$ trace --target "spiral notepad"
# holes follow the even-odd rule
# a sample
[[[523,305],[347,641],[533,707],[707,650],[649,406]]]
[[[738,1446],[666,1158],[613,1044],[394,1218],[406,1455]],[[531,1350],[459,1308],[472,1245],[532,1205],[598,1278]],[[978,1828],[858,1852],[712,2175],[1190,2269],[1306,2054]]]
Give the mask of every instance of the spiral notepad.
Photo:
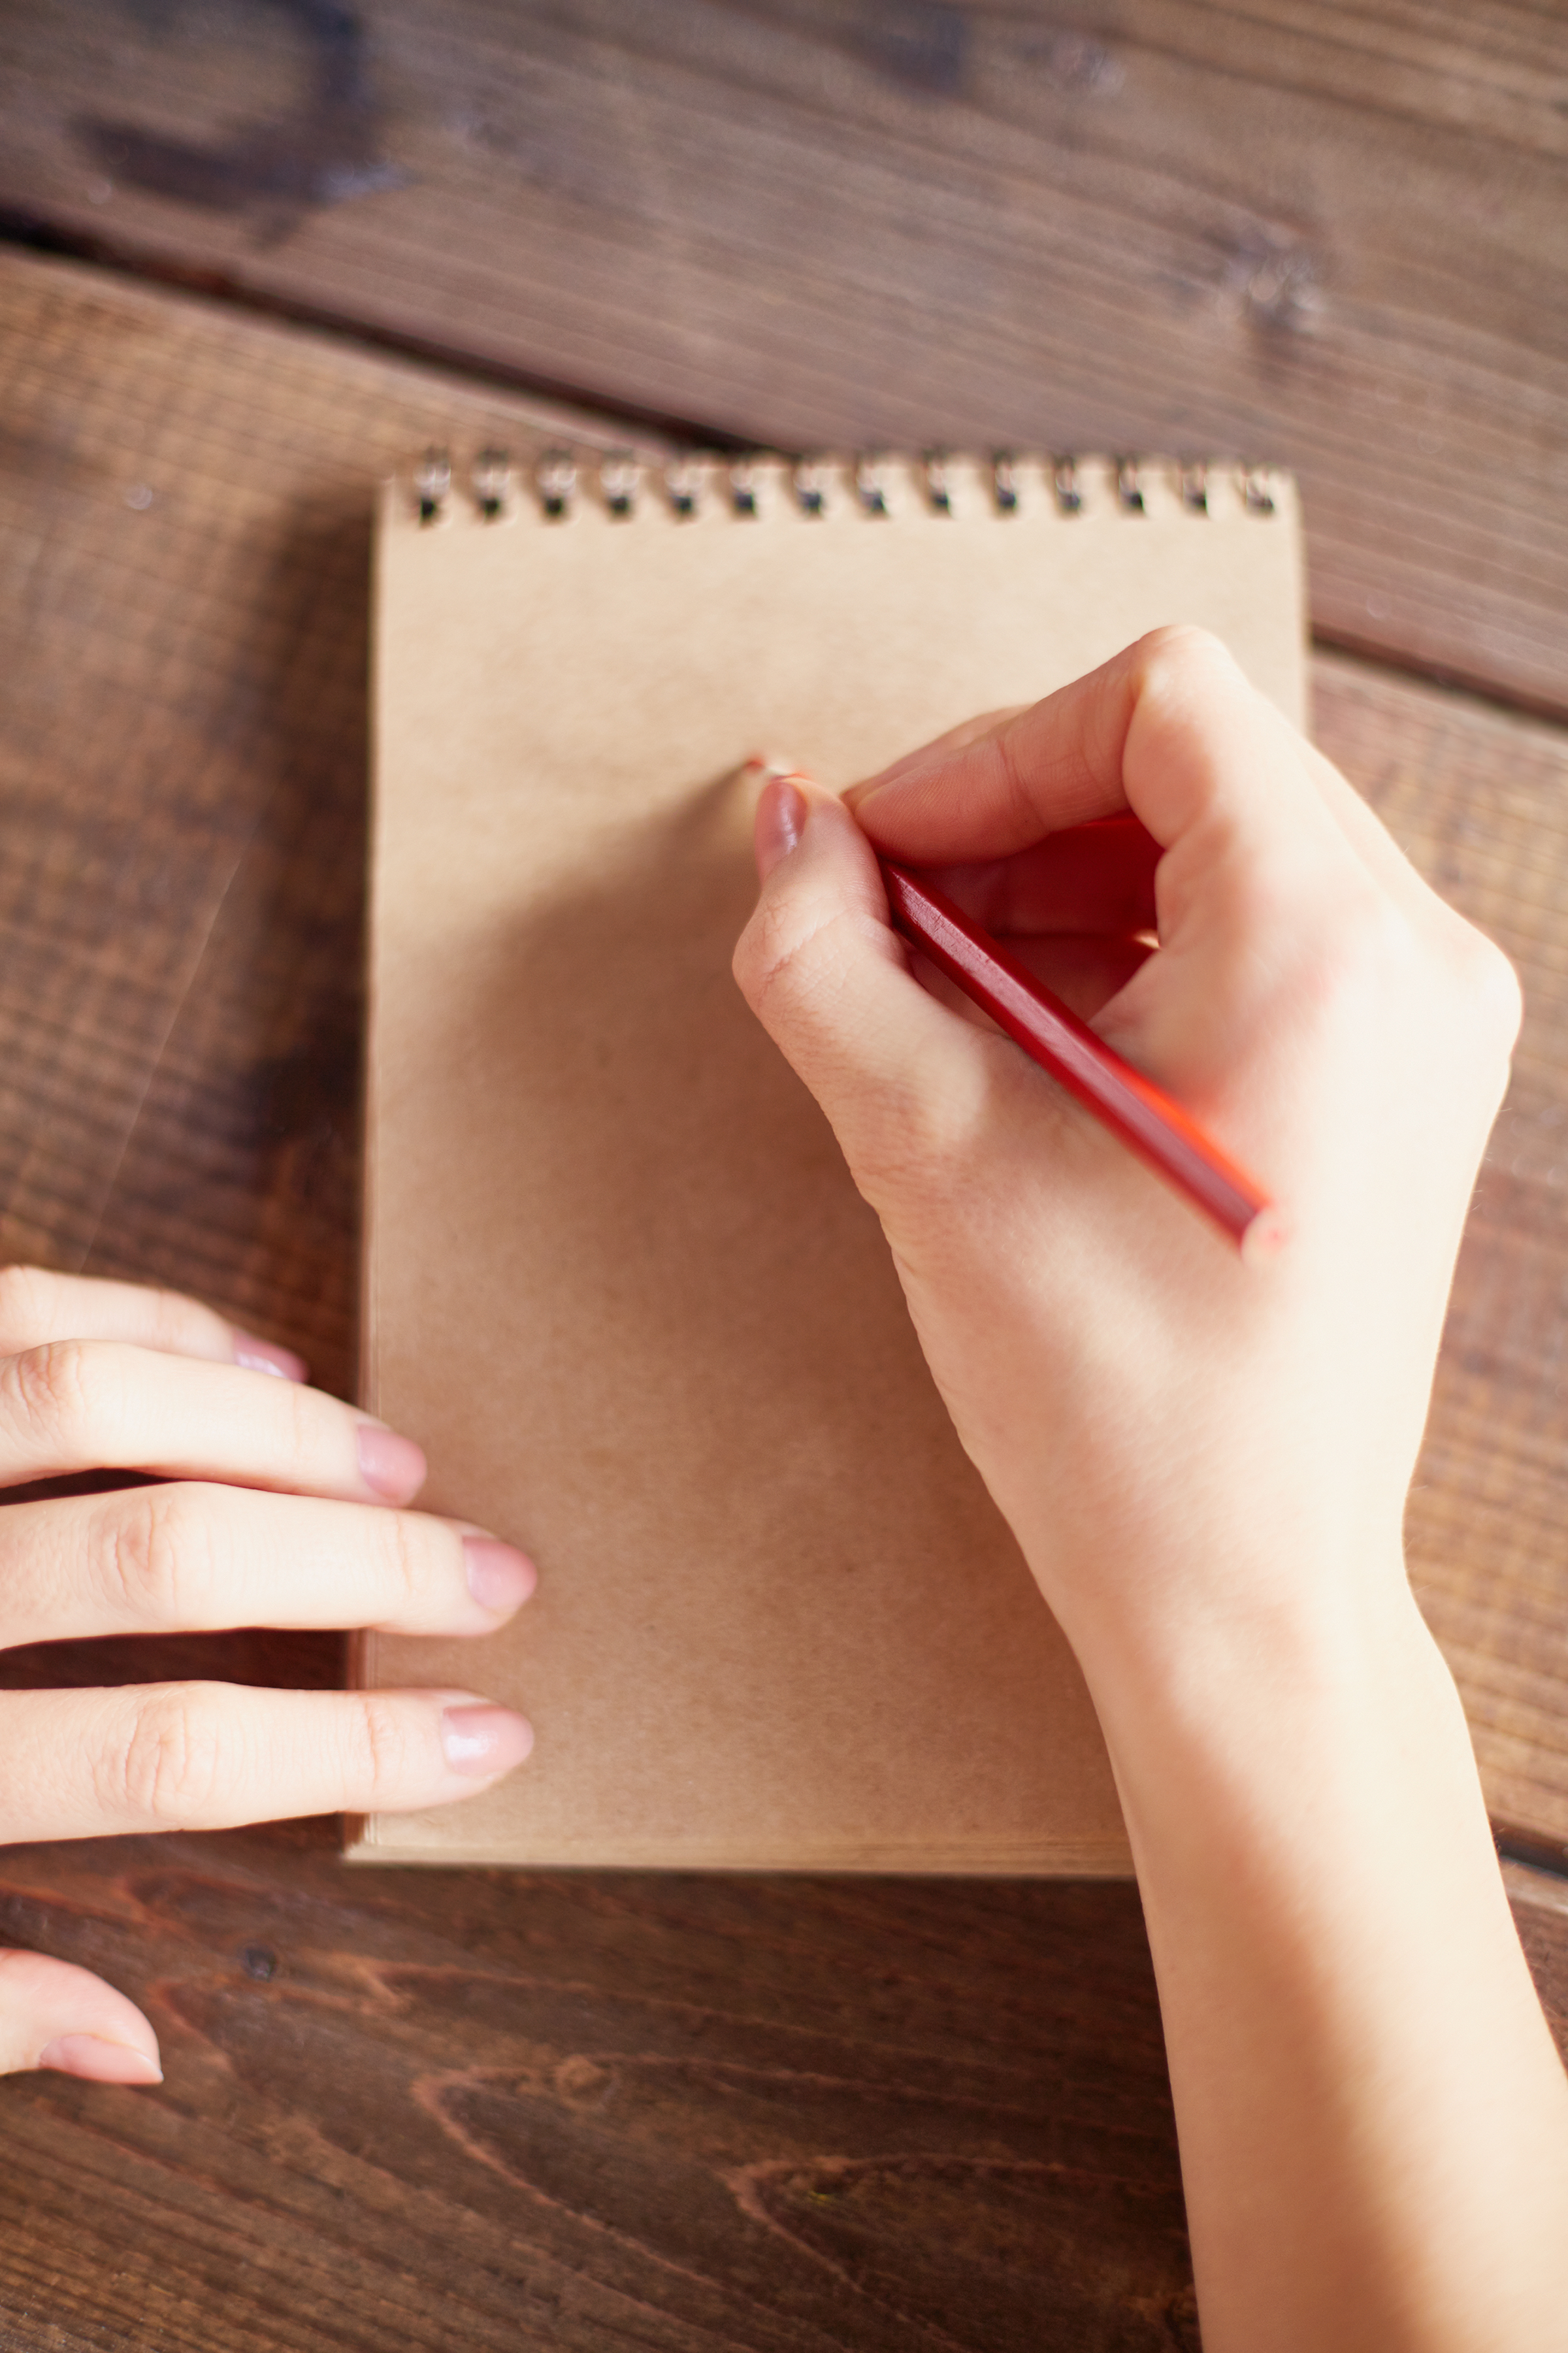
[[[1161,622],[1204,622],[1298,722],[1304,679],[1299,519],[1289,478],[1240,466],[1017,459],[584,461],[556,451],[525,472],[491,450],[453,465],[435,455],[385,491],[378,536],[364,1401],[429,1451],[428,1502],[524,1544],[541,1566],[540,1593],[502,1634],[478,1645],[369,1635],[358,1651],[364,1683],[458,1684],[521,1706],[537,1729],[533,1758],[495,1790],[444,1812],[363,1823],[351,1851],[370,1861],[1095,1873],[1129,1868],[1108,1762],[1073,1659],[949,1424],[919,1352],[877,1219],[857,1195],[824,1120],[737,995],[728,962],[754,892],[741,762],[763,748],[843,784],[975,712],[1036,699]]]

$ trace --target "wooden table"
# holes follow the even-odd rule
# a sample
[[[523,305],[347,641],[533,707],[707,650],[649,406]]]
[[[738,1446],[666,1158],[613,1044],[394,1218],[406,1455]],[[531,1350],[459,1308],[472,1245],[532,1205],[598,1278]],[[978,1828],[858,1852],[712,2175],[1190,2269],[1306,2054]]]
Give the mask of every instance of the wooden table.
[[[308,1354],[325,1386],[348,1388],[354,1363],[366,586],[371,484],[426,441],[668,445],[671,438],[1241,450],[1299,467],[1311,530],[1316,731],[1439,883],[1501,936],[1526,972],[1531,1021],[1476,1205],[1410,1527],[1417,1584],[1466,1694],[1493,1810],[1514,1855],[1568,1862],[1568,1412],[1563,1394],[1568,1176],[1568,661],[1564,661],[1563,26],[1522,6],[1437,10],[1086,0],[1072,19],[907,0],[444,6],[133,12],[105,0],[56,0],[0,24],[0,1255],[182,1283]],[[1160,2023],[1131,1888],[344,1871],[331,1822],[228,1835],[8,1851],[0,1860],[0,1936],[97,1967],[148,2007],[165,2048],[165,2086],[130,2096],[48,2076],[0,2084],[0,2348],[858,2348],[1167,2347],[1197,2343]],[[340,1667],[323,1638],[255,1633],[10,1654],[11,1682],[206,1673],[319,1685]],[[1568,2042],[1568,1883],[1509,1863],[1537,1981]]]

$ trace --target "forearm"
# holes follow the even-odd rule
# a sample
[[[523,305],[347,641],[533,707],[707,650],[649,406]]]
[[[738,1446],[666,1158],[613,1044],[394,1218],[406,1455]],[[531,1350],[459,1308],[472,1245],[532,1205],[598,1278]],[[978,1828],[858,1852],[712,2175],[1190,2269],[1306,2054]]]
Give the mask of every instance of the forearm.
[[[918,1334],[956,1426],[1085,1667],[1121,1784],[1161,1980],[1207,2353],[1539,2353],[1563,2342],[1557,2256],[1568,2211],[1568,2092],[1511,1929],[1457,1698],[1404,1585],[1397,1535],[1462,1219],[1520,1024],[1519,987],[1502,956],[1428,890],[1356,795],[1201,638],[1161,631],[1057,697],[960,731],[854,789],[852,813],[819,790],[762,807],[757,840],[764,889],[735,966],[754,1007],[825,1109],[892,1247]],[[989,1035],[924,993],[893,931],[874,853],[938,870],[956,898],[1254,1174],[1279,1211],[1278,1251],[1228,1259],[1120,1149]]]
[[[1531,2353],[1563,2342],[1561,2252],[1568,2199],[1568,2091],[1507,1910],[1458,1694],[1405,1588],[1389,1575],[1352,1625],[1312,1611],[1161,1642],[1155,1657],[1124,1637],[1082,1646],[1126,1810],[1160,1986],[1207,2353],[1377,2348],[1377,2353]]]

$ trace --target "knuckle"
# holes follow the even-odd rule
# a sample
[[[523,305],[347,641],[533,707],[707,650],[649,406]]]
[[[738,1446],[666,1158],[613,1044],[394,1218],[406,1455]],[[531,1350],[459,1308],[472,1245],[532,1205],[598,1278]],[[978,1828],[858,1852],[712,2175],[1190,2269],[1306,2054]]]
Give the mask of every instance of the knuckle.
[[[1211,681],[1217,670],[1237,678],[1242,674],[1226,644],[1210,631],[1194,623],[1173,623],[1155,628],[1138,641],[1133,650],[1140,684],[1144,693],[1183,692],[1195,681]]]
[[[1158,626],[1137,641],[1146,661],[1176,664],[1213,659],[1215,656],[1230,659],[1221,639],[1203,626],[1190,622],[1175,622]]]
[[[92,1423],[98,1400],[92,1350],[86,1344],[65,1339],[26,1348],[7,1361],[3,1377],[14,1412],[26,1428],[44,1437],[67,1437],[84,1430]]]
[[[1417,938],[1405,914],[1370,879],[1358,885],[1338,871],[1303,902],[1284,863],[1251,911],[1260,937],[1290,943],[1286,960],[1303,998],[1321,1018],[1339,1014],[1363,1022],[1393,1008],[1406,977],[1415,975]]]
[[[1156,747],[1188,735],[1198,744],[1212,740],[1216,714],[1259,700],[1223,641],[1194,623],[1167,624],[1145,635],[1097,673],[1091,731],[1100,758],[1122,763],[1135,733]]]
[[[405,1782],[415,1749],[405,1712],[383,1694],[363,1694],[349,1717],[346,1736],[345,1775],[349,1788],[373,1793],[397,1789]]]
[[[1370,883],[1337,896],[1321,926],[1321,947],[1330,979],[1338,991],[1357,992],[1396,986],[1407,976],[1415,962],[1416,934],[1404,913],[1385,892]]]
[[[222,1621],[218,1608],[221,1576],[214,1529],[197,1497],[182,1485],[166,1485],[131,1492],[100,1524],[104,1582],[110,1600],[134,1624],[199,1630]]]
[[[377,1570],[387,1620],[416,1616],[428,1594],[433,1581],[429,1545],[426,1539],[427,1525],[417,1514],[395,1512],[378,1512],[369,1520],[378,1549]]]
[[[1270,854],[1248,860],[1244,897],[1231,912],[1227,947],[1245,980],[1242,994],[1266,1033],[1274,1035],[1282,1022],[1304,1044],[1314,1039],[1321,1047],[1384,1036],[1391,1026],[1402,1030],[1425,1012],[1427,965],[1417,933],[1401,908],[1368,876],[1358,878],[1338,864],[1310,879],[1298,872],[1288,845],[1279,845]]]
[[[1430,961],[1423,955],[1420,940],[1400,908],[1372,886],[1341,902],[1325,923],[1319,944],[1316,999],[1334,1038],[1404,1035],[1411,1023],[1418,1030],[1431,1018]]]
[[[268,1405],[282,1416],[288,1449],[296,1463],[308,1464],[319,1457],[321,1450],[321,1403],[314,1391],[295,1382],[268,1381],[264,1394]]]
[[[207,1318],[205,1310],[184,1294],[161,1287],[149,1287],[143,1294],[142,1311],[146,1318],[143,1345],[155,1349],[179,1353],[190,1345]]]
[[[223,1811],[224,1744],[217,1714],[200,1687],[155,1687],[140,1697],[119,1740],[110,1744],[100,1765],[101,1797],[110,1816],[176,1829],[213,1823]]]
[[[1510,958],[1491,939],[1473,927],[1466,925],[1461,945],[1460,967],[1462,983],[1487,1045],[1505,1060],[1510,1055],[1519,1035],[1524,1010],[1524,997],[1518,972]]]
[[[731,960],[732,976],[747,1004],[755,1010],[767,962],[763,928],[766,918],[760,904],[739,936]]]
[[[14,1354],[36,1343],[52,1325],[52,1310],[60,1288],[58,1278],[37,1267],[13,1264],[0,1268],[0,1354]]]
[[[737,944],[732,965],[735,979],[752,1009],[760,1015],[763,1000],[790,960],[793,938],[799,929],[798,918],[779,892],[765,895],[758,903]]]
[[[799,912],[786,904],[763,905],[755,920],[756,936],[748,997],[754,1012],[771,1029],[768,1008],[776,999],[793,1011],[806,1010],[839,994],[849,961],[848,911],[837,906],[819,912],[804,924]]]
[[[1489,1086],[1504,1072],[1518,1033],[1523,1003],[1518,977],[1507,956],[1485,935],[1457,916],[1446,939],[1416,922],[1392,898],[1372,883],[1340,896],[1301,932],[1301,947],[1307,987],[1318,1012],[1332,1025],[1350,1025],[1374,1035],[1391,1023],[1418,1034],[1439,1019],[1446,1050]]]

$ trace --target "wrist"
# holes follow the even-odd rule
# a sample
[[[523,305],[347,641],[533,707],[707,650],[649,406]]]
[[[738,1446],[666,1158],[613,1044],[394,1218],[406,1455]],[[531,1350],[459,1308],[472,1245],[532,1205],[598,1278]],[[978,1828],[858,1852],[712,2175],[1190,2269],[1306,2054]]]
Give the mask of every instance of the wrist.
[[[1361,1656],[1377,1656],[1422,1630],[1403,1557],[1403,1497],[1352,1495],[1328,1506],[1279,1492],[1270,1482],[1232,1482],[1222,1494],[1195,1481],[1173,1500],[1126,1491],[1118,1498],[1110,1481],[1083,1479],[1085,1493],[1036,1512],[1007,1513],[1033,1573],[1091,1683],[1159,1686],[1185,1672],[1207,1675],[1243,1670],[1293,1681],[1303,1672],[1335,1673]]]
[[[1537,2342],[1563,2199],[1568,2132],[1562,2080],[1504,1896],[1459,1697],[1405,1582],[1384,1570],[1351,1586],[1325,1572],[1282,1605],[1165,1620],[1162,1640],[1090,1646],[1087,1665],[1116,1772],[1160,1990],[1205,2337],[1243,2347],[1284,2333],[1291,2344]],[[1498,2278],[1519,2278],[1531,2325],[1495,2335]]]
[[[1424,1841],[1426,1827],[1447,1836],[1466,1817],[1490,1852],[1475,1761],[1457,1689],[1399,1566],[1353,1581],[1321,1577],[1296,1590],[1199,1616],[1174,1612],[1085,1645],[1079,1656],[1109,1747],[1142,1877],[1151,1853],[1248,1852],[1291,1875],[1363,1844]]]
[[[1405,1707],[1458,1706],[1450,1677],[1414,1599],[1397,1546],[1384,1546],[1347,1562],[1274,1551],[1254,1560],[1182,1562],[1168,1552],[1144,1558],[1137,1574],[1079,1584],[1058,1611],[1099,1712],[1112,1755],[1267,1749],[1291,1733],[1309,1738],[1315,1725],[1377,1725]]]

